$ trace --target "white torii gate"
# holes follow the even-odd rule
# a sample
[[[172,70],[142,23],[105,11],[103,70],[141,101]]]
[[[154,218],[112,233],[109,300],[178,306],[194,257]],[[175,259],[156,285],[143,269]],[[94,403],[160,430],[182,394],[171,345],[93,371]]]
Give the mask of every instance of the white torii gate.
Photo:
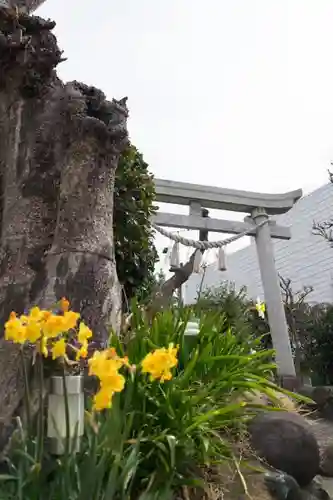
[[[296,389],[296,377],[284,308],[275,263],[272,238],[287,240],[291,238],[290,228],[277,225],[275,221],[269,220],[270,216],[288,212],[292,207],[302,196],[302,189],[282,194],[268,194],[220,188],[161,179],[155,179],[156,201],[189,206],[189,215],[182,215],[160,212],[155,215],[153,220],[156,225],[178,228],[232,234],[239,234],[248,231],[249,235],[255,237],[258,259],[273,344],[276,351],[276,360],[279,374],[283,386],[289,389]],[[201,217],[202,208],[240,212],[249,214],[243,222]],[[268,224],[262,224],[266,219]]]

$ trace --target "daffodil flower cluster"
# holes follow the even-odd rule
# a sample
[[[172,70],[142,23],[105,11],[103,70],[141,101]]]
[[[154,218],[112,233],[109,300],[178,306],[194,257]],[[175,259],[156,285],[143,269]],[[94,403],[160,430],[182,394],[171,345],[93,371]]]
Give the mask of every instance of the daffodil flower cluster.
[[[100,385],[99,391],[95,394],[94,399],[93,406],[96,411],[100,411],[111,407],[114,393],[123,391],[125,384],[125,377],[118,371],[124,366],[129,367],[128,359],[118,357],[114,349],[110,348],[103,351],[95,351],[93,357],[88,361],[89,369],[89,375],[95,376],[99,379]]]
[[[27,315],[18,316],[13,311],[5,325],[5,339],[21,345],[28,344],[36,345],[38,351],[47,357],[51,354],[53,359],[63,358],[67,360],[67,350],[68,346],[75,350],[77,361],[88,356],[88,341],[93,336],[92,332],[83,321],[79,322],[80,314],[70,310],[70,304],[65,298],[60,301],[61,312],[57,314],[51,311],[33,307]],[[114,394],[123,391],[126,381],[124,376],[120,371],[124,368],[132,372],[137,371],[136,365],[130,365],[127,357],[120,358],[113,347],[100,351],[95,351],[93,355],[88,361],[89,375],[97,377],[99,381],[99,391],[94,395],[93,406],[94,411],[101,411],[111,407]],[[151,381],[156,380],[162,383],[172,379],[172,369],[177,366],[178,362],[177,356],[179,348],[171,344],[166,348],[161,348],[147,354],[140,364],[137,370],[144,374],[148,374]],[[74,347],[74,340],[79,343],[80,348]]]
[[[67,345],[69,344],[68,336],[70,332],[77,330],[77,339],[80,345],[80,348],[71,347],[76,350],[77,360],[87,357],[88,353],[88,341],[92,336],[92,332],[82,321],[77,325],[80,318],[80,314],[73,311],[69,310],[69,303],[65,298],[60,301],[61,314],[56,314],[51,311],[33,307],[27,315],[22,315],[18,317],[16,313],[12,312],[8,320],[5,324],[5,340],[20,344],[35,344],[41,353],[46,357],[51,353],[53,359],[62,358],[66,358]]]
[[[100,352],[96,351],[93,356],[88,362],[89,366],[89,374],[98,377],[100,384],[100,388],[94,397],[93,407],[95,411],[100,411],[112,407],[112,399],[114,394],[123,390],[125,386],[125,378],[119,371],[124,367],[134,372],[136,367],[130,365],[128,359],[118,357],[114,349],[112,348]],[[170,344],[168,348],[161,348],[147,354],[141,363],[141,372],[149,375],[151,380],[157,380],[161,382],[171,380],[172,376],[171,369],[177,366],[178,360],[177,358],[178,348]]]
[[[161,348],[154,351],[146,355],[141,364],[142,372],[150,375],[151,380],[159,380],[162,382],[166,381],[171,380],[172,376],[171,369],[177,366],[178,361],[177,357],[179,346],[175,347],[171,343],[168,348]]]

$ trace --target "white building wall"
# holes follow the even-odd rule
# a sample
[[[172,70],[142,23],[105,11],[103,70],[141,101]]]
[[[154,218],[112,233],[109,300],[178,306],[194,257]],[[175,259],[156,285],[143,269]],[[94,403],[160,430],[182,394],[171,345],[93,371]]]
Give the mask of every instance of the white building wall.
[[[291,226],[292,239],[288,241],[273,240],[277,270],[285,278],[291,278],[294,292],[300,290],[305,286],[313,286],[314,291],[309,297],[310,302],[333,302],[333,249],[322,237],[313,235],[312,230],[313,221],[322,221],[333,217],[333,185],[329,183],[299,200],[289,212],[275,218],[280,225]],[[203,289],[215,286],[224,281],[234,282],[237,288],[246,285],[250,298],[263,297],[263,293],[254,239],[252,237],[250,245],[234,253],[227,255],[227,271],[223,272],[218,271],[215,265],[211,265],[207,269],[203,285]],[[194,273],[185,285],[184,296],[186,303],[193,303],[196,299],[202,276]]]

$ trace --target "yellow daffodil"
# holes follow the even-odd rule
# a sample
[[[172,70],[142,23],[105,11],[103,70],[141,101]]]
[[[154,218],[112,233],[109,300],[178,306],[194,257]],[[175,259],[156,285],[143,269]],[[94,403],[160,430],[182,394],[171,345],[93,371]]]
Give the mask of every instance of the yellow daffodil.
[[[98,377],[100,384],[100,391],[95,395],[94,404],[94,408],[97,412],[110,407],[112,403],[112,397],[114,393],[123,391],[125,384],[125,377],[118,372],[124,364],[128,363],[128,359],[118,357],[116,352],[113,348],[102,351],[102,352],[96,350],[93,356],[88,362],[89,368],[89,374]]]
[[[73,311],[66,311],[68,312],[64,312],[63,319],[64,332],[66,332],[70,330],[75,328],[80,317],[80,314]]]
[[[119,373],[118,371],[114,370],[111,369],[107,375],[101,379],[100,378],[101,387],[104,388],[108,388],[113,392],[121,392],[124,388],[125,384],[125,380],[124,376]]]
[[[117,361],[119,364],[119,366],[124,366],[128,367],[130,366],[129,361],[127,356],[122,357],[119,357],[115,349],[112,347],[113,348],[109,348],[105,351],[108,358],[113,360],[117,360]]]
[[[30,320],[36,321],[40,321],[44,319],[44,316],[46,311],[41,310],[39,307],[33,307],[30,311],[28,318],[28,322]]]
[[[100,411],[111,407],[113,394],[119,392],[123,391],[125,384],[125,379],[118,371],[111,368],[107,375],[103,376],[100,380],[100,390],[96,394],[94,398],[94,403],[93,407],[95,411]]]
[[[110,347],[112,348],[109,348],[104,351],[106,355],[110,358],[117,358],[118,356],[116,351],[114,347]]]
[[[66,343],[64,338],[61,338],[53,344],[51,351],[52,353],[52,359],[54,360],[61,357],[64,357],[66,353]]]
[[[88,342],[86,341],[84,341],[81,346],[78,350],[76,354],[76,360],[78,361],[82,358],[86,358],[88,355]]]
[[[14,342],[16,341],[17,337],[21,337],[23,335],[22,334],[18,332],[21,330],[23,326],[20,320],[17,316],[15,312],[11,312],[8,320],[5,324],[5,338],[6,340],[10,340]]]
[[[266,308],[265,303],[261,302],[259,297],[258,299],[257,297],[257,301],[255,307],[257,311],[260,318],[265,319],[265,314]]]
[[[45,320],[43,327],[43,331],[45,335],[49,338],[54,338],[58,337],[61,333],[63,333],[65,329],[64,326],[64,321],[63,316],[60,316],[52,314]]]
[[[89,374],[98,377],[101,381],[107,377],[112,373],[117,372],[123,365],[123,361],[119,358],[112,359],[109,355],[108,350],[103,351],[95,351],[93,357],[88,361],[89,369]]]
[[[93,409],[98,412],[103,410],[106,409],[111,408],[112,404],[112,399],[113,393],[107,388],[101,388],[95,395],[93,401]]]
[[[99,373],[103,372],[103,366],[107,358],[106,359],[105,351],[95,351],[92,357],[90,358],[88,362],[89,370],[89,375],[91,376],[95,376],[99,377]]]
[[[92,331],[82,322],[80,322],[79,327],[78,336],[78,340],[80,344],[84,344],[87,340],[91,338],[93,335]]]
[[[36,321],[34,322],[29,322],[26,327],[26,337],[27,341],[31,343],[35,343],[41,338],[42,334],[42,327],[40,323],[41,322]]]
[[[26,326],[22,322],[20,318],[19,319],[14,311],[10,315],[9,320],[5,324],[5,338],[7,341],[11,341],[22,344],[26,341]]]
[[[158,349],[146,355],[146,356],[141,363],[142,372],[149,374],[152,380],[159,380],[163,382],[171,379],[172,377],[171,369],[177,366],[178,362],[177,355],[178,351],[178,347],[174,347],[171,343],[168,348],[162,348]]]
[[[68,300],[64,297],[60,300],[60,307],[63,312],[68,312],[70,307],[70,304]]]
[[[26,340],[31,343],[35,343],[41,338],[42,334],[42,330],[46,311],[41,310],[39,307],[33,307],[30,311],[29,315],[27,316],[22,315],[20,319],[21,319],[22,323],[26,326]]]

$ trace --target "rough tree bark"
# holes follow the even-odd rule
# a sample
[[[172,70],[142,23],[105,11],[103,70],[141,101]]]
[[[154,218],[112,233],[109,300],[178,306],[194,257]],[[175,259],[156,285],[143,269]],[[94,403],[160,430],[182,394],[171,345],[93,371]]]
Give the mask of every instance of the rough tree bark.
[[[17,349],[3,342],[3,326],[11,310],[21,313],[33,304],[51,308],[62,296],[68,297],[74,309],[81,312],[83,318],[93,329],[96,341],[102,343],[107,339],[109,326],[119,328],[121,317],[121,297],[115,264],[113,242],[113,183],[119,155],[128,142],[126,123],[127,115],[126,100],[108,102],[101,91],[76,82],[65,84],[56,76],[55,69],[63,56],[51,31],[56,23],[25,15],[16,19],[0,8],[0,266],[0,399],[0,451],[6,441],[12,420],[20,405],[23,386]]]

